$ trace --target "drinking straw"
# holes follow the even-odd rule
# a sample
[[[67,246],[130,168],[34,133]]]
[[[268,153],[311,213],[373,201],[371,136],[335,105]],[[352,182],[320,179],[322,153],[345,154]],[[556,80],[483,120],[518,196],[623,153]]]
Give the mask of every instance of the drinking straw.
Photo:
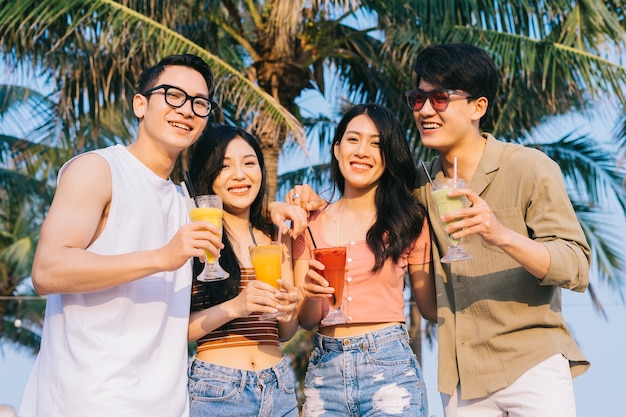
[[[186,180],[186,182],[187,188],[192,199],[195,201],[197,195],[194,189],[189,172],[185,170],[184,173]]]
[[[317,250],[317,246],[313,237],[311,230],[309,226],[307,226],[307,229],[313,245],[315,250],[316,248]]]
[[[187,209],[190,210],[196,207],[197,207],[195,200],[191,198],[186,184],[184,180],[180,184],[184,194],[186,198]]]
[[[420,160],[421,164],[430,183],[431,183],[431,187],[435,188],[431,177],[430,176],[428,171],[423,160]]]
[[[253,233],[253,230],[251,225],[248,226],[248,227],[254,246],[258,245],[257,244],[255,237]]]

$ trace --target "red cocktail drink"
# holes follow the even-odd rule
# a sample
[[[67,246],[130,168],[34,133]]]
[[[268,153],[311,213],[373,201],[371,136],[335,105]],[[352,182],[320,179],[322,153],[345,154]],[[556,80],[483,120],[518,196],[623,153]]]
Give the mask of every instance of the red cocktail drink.
[[[343,293],[345,279],[346,257],[346,247],[333,247],[329,248],[313,249],[314,258],[324,264],[325,268],[324,270],[318,272],[328,281],[330,286],[335,289],[332,306],[333,308],[338,309],[341,304]]]

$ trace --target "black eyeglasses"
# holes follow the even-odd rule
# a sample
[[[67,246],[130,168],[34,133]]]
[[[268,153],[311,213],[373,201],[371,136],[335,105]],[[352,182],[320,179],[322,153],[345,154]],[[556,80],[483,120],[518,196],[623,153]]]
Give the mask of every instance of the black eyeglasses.
[[[211,111],[217,107],[216,103],[204,97],[198,96],[190,96],[183,89],[169,85],[163,84],[152,88],[140,94],[147,96],[155,93],[156,90],[163,89],[165,102],[170,106],[176,108],[180,108],[189,100],[191,100],[193,113],[200,117],[208,117]]]
[[[420,111],[428,98],[434,110],[439,111],[445,111],[450,103],[451,95],[458,95],[468,99],[469,100],[473,98],[469,93],[448,89],[436,89],[428,92],[420,89],[416,89],[414,90],[410,90],[405,93],[406,100],[409,107],[412,111]]]

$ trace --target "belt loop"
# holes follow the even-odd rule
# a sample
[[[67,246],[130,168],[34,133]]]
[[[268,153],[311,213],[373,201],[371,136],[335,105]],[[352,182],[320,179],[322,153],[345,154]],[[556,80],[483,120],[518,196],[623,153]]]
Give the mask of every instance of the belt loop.
[[[238,387],[238,391],[240,394],[243,393],[247,384],[247,371],[243,370],[241,370],[241,377],[240,386]]]
[[[273,372],[274,379],[276,380],[277,386],[281,388],[282,389],[287,389],[284,385],[282,371],[283,373],[283,361],[284,361],[288,360],[283,356],[283,357],[279,363],[270,368],[271,372]]]
[[[366,335],[369,346],[369,351],[372,352],[376,352],[377,350],[377,348],[374,336],[372,332],[367,332]]]
[[[323,340],[324,336],[319,333],[316,333],[317,343],[318,347],[323,351],[324,351],[324,345]]]

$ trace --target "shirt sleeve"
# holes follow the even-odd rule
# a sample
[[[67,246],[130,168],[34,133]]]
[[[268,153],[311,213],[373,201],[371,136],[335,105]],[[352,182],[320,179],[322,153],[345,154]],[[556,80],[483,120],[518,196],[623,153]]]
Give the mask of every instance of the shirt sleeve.
[[[565,188],[562,174],[558,165],[545,155],[534,167],[528,169],[534,174],[533,190],[529,199],[526,220],[529,236],[545,245],[550,254],[550,268],[544,279],[540,281],[540,285],[553,285],[581,292],[585,290],[589,283],[589,271],[590,249]]]

